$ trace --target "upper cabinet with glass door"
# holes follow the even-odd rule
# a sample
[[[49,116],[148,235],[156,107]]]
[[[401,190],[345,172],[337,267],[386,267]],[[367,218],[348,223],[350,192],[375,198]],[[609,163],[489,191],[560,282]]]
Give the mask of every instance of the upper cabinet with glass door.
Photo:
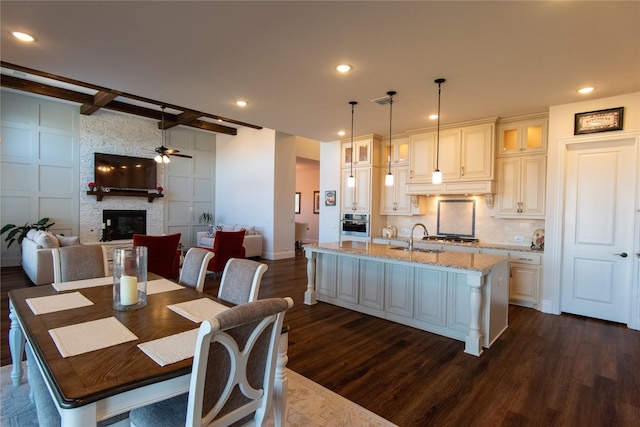
[[[387,166],[389,161],[389,155],[391,166],[409,165],[409,137],[404,137],[402,138],[392,138],[391,148],[388,141],[382,143],[382,153],[381,166]]]
[[[533,154],[547,151],[547,133],[548,115],[545,113],[501,120],[498,129],[498,156]]]
[[[351,163],[353,159],[353,167],[372,166],[372,154],[371,150],[372,144],[372,139],[366,139],[364,140],[353,141],[353,151],[351,141],[342,141],[342,168],[351,167]]]

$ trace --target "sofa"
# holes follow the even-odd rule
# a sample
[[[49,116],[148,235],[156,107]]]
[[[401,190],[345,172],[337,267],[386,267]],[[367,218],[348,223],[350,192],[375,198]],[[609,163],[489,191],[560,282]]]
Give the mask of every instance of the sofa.
[[[215,237],[215,233],[217,230],[228,231],[238,231],[244,228],[245,234],[243,245],[245,249],[245,258],[260,257],[262,254],[262,249],[263,239],[259,232],[255,230],[254,226],[234,224],[220,224],[216,226],[209,226],[209,231],[196,232],[197,246],[209,249],[213,249],[213,245]]]
[[[67,237],[40,230],[29,230],[21,244],[21,263],[24,270],[31,281],[36,285],[44,285],[53,283],[54,279],[52,249],[63,246],[69,246],[81,244],[77,236],[71,237]]]

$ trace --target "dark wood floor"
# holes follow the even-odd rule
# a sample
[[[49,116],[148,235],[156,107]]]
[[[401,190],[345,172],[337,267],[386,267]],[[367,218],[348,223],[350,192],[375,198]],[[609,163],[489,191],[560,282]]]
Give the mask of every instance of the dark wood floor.
[[[285,322],[291,326],[288,367],[400,426],[640,426],[640,332],[631,330],[622,325],[571,315],[547,315],[528,308],[510,306],[510,327],[494,345],[478,358],[463,353],[463,343],[323,303],[312,306],[303,305],[303,294],[306,288],[306,260],[300,256],[294,259],[264,262],[270,265],[262,280],[260,297],[292,296],[296,304],[287,314]],[[20,268],[4,268],[1,273],[1,365],[11,364],[7,343],[7,290],[27,286],[29,282]],[[212,276],[207,279],[205,292],[217,294],[218,281]]]

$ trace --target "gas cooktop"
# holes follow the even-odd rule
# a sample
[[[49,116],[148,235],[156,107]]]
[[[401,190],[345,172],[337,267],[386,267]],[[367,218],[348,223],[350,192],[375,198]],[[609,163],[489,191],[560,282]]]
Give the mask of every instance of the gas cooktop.
[[[464,243],[473,243],[478,242],[478,239],[474,238],[458,236],[444,235],[434,235],[430,236],[426,236],[421,239],[424,240],[441,242]]]

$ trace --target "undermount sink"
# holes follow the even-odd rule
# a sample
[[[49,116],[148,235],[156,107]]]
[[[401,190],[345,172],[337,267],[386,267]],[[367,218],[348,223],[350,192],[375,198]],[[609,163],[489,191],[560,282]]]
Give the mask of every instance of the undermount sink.
[[[413,252],[434,253],[442,253],[443,251],[444,250],[436,249],[431,249],[417,248],[413,247]],[[394,250],[398,250],[409,251],[409,247],[398,246],[396,247],[391,247],[390,249]]]

